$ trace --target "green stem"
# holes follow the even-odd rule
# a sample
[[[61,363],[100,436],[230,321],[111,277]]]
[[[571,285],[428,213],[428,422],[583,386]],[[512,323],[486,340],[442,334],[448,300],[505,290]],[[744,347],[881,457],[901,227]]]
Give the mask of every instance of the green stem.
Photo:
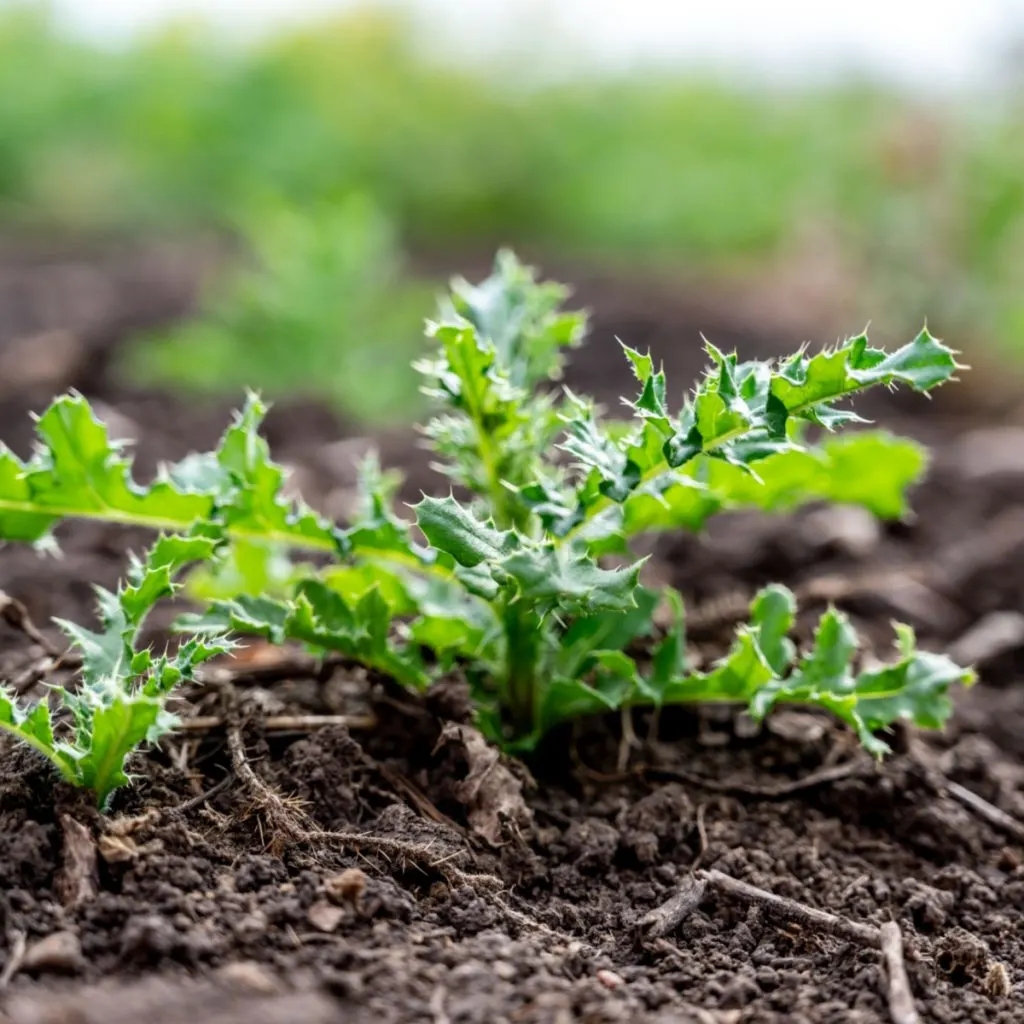
[[[608,497],[601,497],[588,508],[586,516],[581,522],[568,531],[562,541],[569,541],[582,529],[614,504],[622,504]],[[630,493],[635,493],[647,484],[668,472],[674,471],[663,458],[660,462],[643,473],[635,486]],[[754,427],[743,427],[730,430],[703,447],[702,453],[710,452],[750,431]],[[677,471],[684,467],[680,466]]]
[[[788,410],[789,416],[799,415],[812,407],[848,397],[878,384],[878,381],[870,381],[839,389],[836,393],[797,404]],[[563,540],[569,541],[585,526],[601,513],[616,503],[612,498],[602,497],[589,507],[583,521],[568,531]],[[758,428],[755,423],[746,426],[733,428],[703,446],[702,453],[710,452]],[[672,470],[667,461],[663,460],[642,475],[633,490],[635,492],[661,475]]]
[[[505,604],[502,616],[506,642],[507,671],[504,700],[511,714],[514,727],[517,735],[526,735],[532,730],[537,718],[538,672],[544,634],[536,610],[524,599]]]
[[[195,524],[195,519],[177,519],[142,514],[138,515],[121,512],[115,509],[92,509],[66,508],[0,499],[0,512],[51,516],[55,519],[64,520],[72,519],[98,521],[120,525],[140,527],[157,531],[178,532],[187,530]],[[328,538],[307,537],[280,530],[259,530],[234,527],[226,529],[227,536],[233,539],[266,544],[277,544],[299,551],[336,553],[337,545]],[[448,580],[454,577],[446,567],[422,561],[411,554],[369,546],[365,548],[355,547],[352,554],[368,562],[378,561],[395,564],[422,574]]]

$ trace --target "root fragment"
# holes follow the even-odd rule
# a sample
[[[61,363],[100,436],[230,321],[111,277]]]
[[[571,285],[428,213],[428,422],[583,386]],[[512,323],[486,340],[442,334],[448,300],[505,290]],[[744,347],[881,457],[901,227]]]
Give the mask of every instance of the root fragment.
[[[696,876],[721,893],[762,908],[769,915],[846,940],[877,949],[881,947],[881,937],[877,928],[852,921],[772,893],[727,875],[717,870],[699,870]]]
[[[4,992],[9,986],[12,980],[21,968],[27,949],[27,942],[25,933],[19,930],[9,933],[9,950],[7,958],[0,976],[0,993]]]
[[[478,891],[496,891],[504,888],[501,880],[492,875],[469,873],[454,864],[452,858],[463,856],[463,850],[447,857],[437,858],[427,845],[364,833],[309,830],[296,833],[293,838],[313,844],[322,844],[326,842],[340,843],[358,850],[367,849],[384,855],[403,859],[438,872],[453,886],[468,886]]]
[[[226,739],[234,773],[255,799],[258,811],[264,814],[273,832],[269,846],[273,849],[282,850],[287,840],[298,840],[309,832],[303,820],[304,816],[299,808],[289,805],[283,797],[257,775],[246,756],[240,724],[229,724],[226,731]]]
[[[651,767],[644,768],[643,773],[654,779],[669,779],[696,786],[711,792],[747,796],[764,799],[781,799],[799,792],[851,778],[868,777],[877,773],[877,766],[870,759],[857,757],[837,765],[833,765],[811,773],[795,780],[771,786],[760,786],[737,781],[733,782],[709,778],[684,769]]]
[[[890,921],[882,925],[879,931],[884,972],[887,982],[887,999],[893,1024],[919,1024],[920,1020],[914,1002],[905,968],[902,937],[898,924]]]
[[[647,939],[660,939],[672,933],[699,905],[703,899],[708,886],[707,881],[701,878],[689,878],[677,892],[668,900],[644,916],[637,922],[637,926]]]

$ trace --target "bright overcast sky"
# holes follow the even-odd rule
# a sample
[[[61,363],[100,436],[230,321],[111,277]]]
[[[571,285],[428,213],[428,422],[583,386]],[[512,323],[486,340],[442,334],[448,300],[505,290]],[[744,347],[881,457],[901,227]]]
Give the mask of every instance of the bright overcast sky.
[[[611,62],[643,59],[700,61],[782,73],[814,73],[853,66],[919,82],[933,79],[951,84],[970,83],[983,75],[993,48],[1024,27],[1024,0],[731,0],[413,0],[405,5],[432,16],[448,45],[493,46],[507,40],[517,21],[533,13],[548,13],[581,48]],[[77,26],[103,38],[117,38],[175,15],[201,15],[232,31],[247,33],[352,4],[342,0],[52,0],[54,7]]]

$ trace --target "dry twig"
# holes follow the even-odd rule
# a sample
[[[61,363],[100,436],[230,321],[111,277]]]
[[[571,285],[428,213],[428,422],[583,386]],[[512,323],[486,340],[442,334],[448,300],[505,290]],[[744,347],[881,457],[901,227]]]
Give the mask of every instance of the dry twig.
[[[264,718],[254,719],[255,723],[265,732],[311,732],[324,728],[335,726],[342,726],[352,730],[366,730],[374,728],[378,721],[373,715],[272,715]],[[195,716],[181,721],[175,728],[175,733],[199,733],[215,731],[224,728],[227,724],[227,719],[222,716]]]
[[[62,651],[36,627],[23,603],[11,597],[5,592],[0,589],[0,616],[13,628],[22,632],[38,645],[51,657],[57,659],[62,658]]]
[[[912,771],[939,797],[945,796],[955,800],[995,828],[1024,843],[1024,822],[1020,821],[974,792],[948,778],[930,764],[926,763],[927,758],[921,750],[911,764]]]
[[[0,973],[0,992],[5,991],[14,977],[20,969],[24,959],[27,947],[26,934],[20,930],[16,930],[9,933],[9,949],[8,956],[3,969]]]
[[[851,778],[866,777],[877,773],[877,768],[873,762],[867,759],[857,758],[813,772],[799,779],[770,786],[762,786],[738,781],[732,782],[709,778],[684,769],[653,767],[644,768],[643,773],[653,778],[680,781],[713,792],[734,795],[743,795],[766,799],[780,799],[805,790]]]
[[[779,896],[745,882],[733,878],[717,870],[699,870],[695,875],[724,894],[762,908],[769,915],[873,948],[881,948],[881,938],[877,928],[857,923],[788,898]]]
[[[1006,833],[1019,841],[1024,843],[1024,824],[972,791],[957,783],[947,779],[942,779],[942,787],[950,796],[994,827]]]
[[[706,856],[708,849],[709,843],[705,820],[706,805],[702,803],[698,806],[696,814],[696,821],[700,844],[698,852],[690,868],[691,872],[696,871]]]
[[[637,922],[637,926],[647,939],[658,939],[672,933],[680,924],[687,917],[698,907],[705,895],[708,884],[706,880],[691,877],[685,881],[678,891],[664,903],[648,913]]]
[[[919,1024],[920,1019],[916,1010],[905,967],[902,936],[898,924],[890,921],[880,927],[880,936],[882,957],[887,984],[887,998],[893,1024]]]

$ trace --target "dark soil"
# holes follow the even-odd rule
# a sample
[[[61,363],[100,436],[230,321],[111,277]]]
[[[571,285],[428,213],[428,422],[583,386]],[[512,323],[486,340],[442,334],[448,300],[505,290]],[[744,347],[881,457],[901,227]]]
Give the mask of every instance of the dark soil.
[[[900,394],[872,401],[868,413],[933,445],[934,463],[909,522],[880,526],[846,510],[808,510],[789,517],[728,516],[702,538],[669,538],[657,548],[652,571],[688,596],[695,656],[718,654],[754,588],[772,578],[802,590],[810,614],[830,599],[847,610],[880,653],[890,644],[892,618],[913,623],[924,646],[976,659],[983,682],[958,696],[954,722],[943,736],[899,735],[896,754],[878,769],[864,763],[845,732],[814,716],[782,713],[760,730],[736,714],[665,714],[651,743],[644,715],[624,771],[618,721],[587,722],[551,738],[531,766],[494,769],[513,790],[522,784],[533,821],[504,821],[497,846],[478,834],[479,800],[462,785],[481,752],[441,729],[465,712],[464,695],[450,683],[420,702],[343,666],[321,681],[294,676],[242,690],[245,748],[257,774],[318,828],[364,839],[304,839],[283,831],[274,813],[237,777],[199,803],[232,770],[223,732],[176,737],[137,763],[138,781],[103,819],[22,751],[0,757],[0,934],[5,935],[4,1018],[17,1024],[347,1021],[516,1022],[870,1022],[891,1020],[878,950],[777,916],[709,887],[695,909],[660,937],[640,921],[679,891],[697,864],[862,924],[900,923],[912,991],[924,1021],[1024,1022],[1024,827],[995,826],[941,789],[949,779],[1024,822],[1024,548],[1024,432],[1012,393],[999,402],[977,386],[927,402]],[[30,442],[29,412],[69,385],[89,393],[119,433],[137,439],[141,467],[214,443],[231,407],[125,388],[110,357],[129,331],[188,309],[200,263],[185,249],[0,254],[0,436],[23,452]],[[544,269],[573,281],[595,315],[592,341],[572,366],[571,384],[612,404],[623,376],[614,336],[662,355],[679,390],[703,364],[699,332],[746,355],[775,354],[800,341],[740,322],[708,301],[563,268]],[[13,547],[0,552],[0,586],[43,624],[55,615],[88,622],[94,583],[113,584],[141,534],[80,523],[62,531],[62,560]],[[309,402],[277,406],[266,428],[279,459],[295,466],[299,486],[323,509],[341,515],[351,494],[353,456],[367,441]],[[376,714],[373,727],[269,734],[258,723],[266,713]],[[407,430],[377,440],[385,461],[408,469],[411,490],[433,482]],[[38,654],[24,635],[0,626],[0,667],[12,678]],[[819,770],[845,764],[847,776],[796,787]],[[217,710],[210,695],[195,698],[205,715]]]

